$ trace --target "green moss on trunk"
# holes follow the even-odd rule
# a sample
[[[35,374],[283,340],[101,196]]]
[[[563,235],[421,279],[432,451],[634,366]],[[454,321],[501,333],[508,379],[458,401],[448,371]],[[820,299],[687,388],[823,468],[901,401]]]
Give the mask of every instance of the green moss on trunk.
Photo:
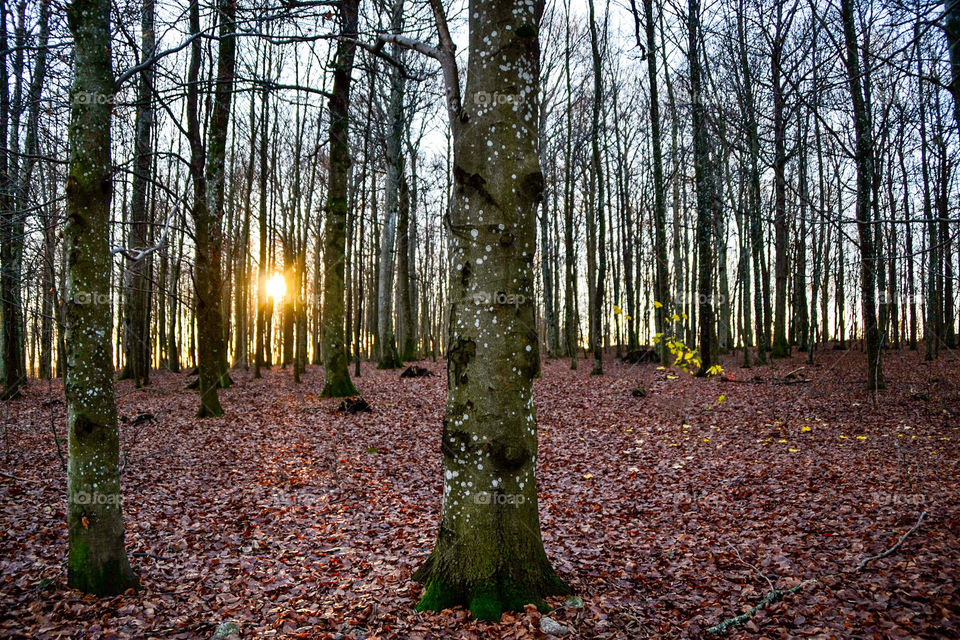
[[[544,607],[544,597],[569,592],[550,566],[540,534],[536,481],[537,437],[532,382],[539,369],[539,341],[536,331],[533,261],[536,248],[535,214],[544,189],[538,151],[539,23],[544,3],[521,5],[503,0],[471,0],[470,5],[470,52],[466,100],[459,115],[453,115],[454,145],[454,190],[448,226],[452,233],[448,367],[448,398],[441,443],[445,476],[441,521],[433,553],[415,577],[427,583],[419,610],[438,610],[460,604],[484,620],[498,620],[504,611],[519,610],[531,603]],[[514,92],[505,100],[505,86]]]
[[[110,61],[110,2],[106,0],[73,0],[68,9],[69,26],[75,41],[75,71],[71,97],[71,114],[69,130],[70,162],[66,188],[67,222],[65,231],[67,287],[65,303],[66,335],[66,368],[65,393],[67,405],[68,445],[67,487],[68,491],[68,585],[96,595],[113,595],[138,586],[126,556],[120,495],[119,444],[112,361],[112,306],[96,302],[110,290],[111,260],[107,235],[112,191],[111,142],[111,110],[115,90]]]

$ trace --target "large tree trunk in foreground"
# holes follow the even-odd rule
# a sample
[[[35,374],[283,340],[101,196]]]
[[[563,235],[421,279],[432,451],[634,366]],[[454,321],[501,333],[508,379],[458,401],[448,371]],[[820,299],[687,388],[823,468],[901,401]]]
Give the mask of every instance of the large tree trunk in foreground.
[[[67,183],[66,268],[67,272],[66,319],[66,394],[68,423],[68,586],[98,595],[114,595],[138,586],[124,548],[124,528],[120,501],[119,442],[113,376],[111,327],[112,314],[110,305],[89,304],[89,297],[109,291],[111,266],[107,235],[103,230],[109,228],[111,189],[111,116],[114,81],[111,70],[109,12],[109,0],[74,0],[67,11],[70,29],[75,41],[75,68],[69,134],[70,162]]]
[[[347,208],[347,192],[350,162],[349,139],[349,106],[351,77],[356,47],[358,0],[343,0],[340,5],[340,21],[343,38],[338,41],[335,62],[333,86],[330,99],[329,151],[330,157],[329,166],[324,245],[323,351],[325,378],[323,393],[324,397],[341,397],[358,393],[349,377],[344,318],[345,232]]]
[[[846,47],[846,61],[849,87],[853,106],[853,117],[856,141],[857,189],[856,209],[858,234],[860,242],[862,311],[868,361],[868,371],[867,386],[869,390],[884,389],[884,383],[881,366],[881,346],[876,307],[876,255],[874,249],[872,224],[870,219],[874,153],[870,117],[865,103],[861,80],[861,71],[852,0],[841,0],[840,7]]]
[[[459,109],[459,90],[449,34],[441,27],[450,115],[455,140],[454,193],[449,225],[452,240],[448,366],[448,401],[441,442],[445,475],[441,521],[434,551],[415,577],[426,580],[426,591],[417,609],[438,610],[459,604],[467,606],[479,619],[498,620],[504,610],[515,610],[568,590],[554,572],[544,550],[540,532],[536,483],[537,433],[532,391],[539,358],[534,309],[535,212],[544,188],[538,153],[537,89],[539,74],[539,27],[543,1],[522,5],[504,0],[474,0],[470,2],[469,70],[465,104]],[[482,99],[500,94],[508,86],[516,92],[509,101]],[[497,52],[498,64],[490,64],[485,54]]]

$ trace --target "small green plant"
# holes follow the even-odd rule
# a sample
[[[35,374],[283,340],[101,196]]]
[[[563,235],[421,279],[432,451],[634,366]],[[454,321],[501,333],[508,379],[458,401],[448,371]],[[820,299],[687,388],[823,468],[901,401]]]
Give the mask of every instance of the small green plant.
[[[686,344],[677,336],[682,334],[682,321],[687,320],[687,315],[683,313],[674,313],[669,319],[672,325],[668,331],[654,335],[653,340],[654,344],[658,345],[662,344],[675,358],[673,365],[678,367],[692,375],[702,366],[702,362],[697,351]],[[717,364],[710,367],[706,373],[707,377],[723,374],[723,368]],[[660,302],[654,301],[655,308],[663,307]]]

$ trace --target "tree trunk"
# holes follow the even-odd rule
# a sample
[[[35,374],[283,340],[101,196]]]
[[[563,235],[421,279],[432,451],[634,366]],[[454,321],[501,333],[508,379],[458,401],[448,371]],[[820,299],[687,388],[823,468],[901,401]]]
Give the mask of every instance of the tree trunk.
[[[706,375],[712,366],[715,351],[714,334],[712,253],[714,201],[716,197],[715,172],[711,156],[710,141],[702,95],[700,57],[699,13],[700,9],[699,0],[689,0],[689,12],[688,16],[690,84],[697,211],[696,238],[698,269],[697,274],[698,322],[698,346],[701,364],[697,376]]]
[[[0,243],[0,337],[4,387],[0,400],[6,401],[20,396],[20,389],[26,382],[26,372],[23,331],[23,314],[21,278],[25,224],[25,218],[17,209],[18,199],[15,195],[18,177],[19,121],[21,109],[19,96],[15,95],[11,111],[7,70],[6,6],[4,2],[0,15],[0,46],[3,50],[3,68],[0,74],[0,143],[5,147],[0,155]],[[17,29],[15,54],[12,72],[17,81],[17,95],[21,92],[23,68],[23,14],[25,3],[20,4],[20,25]]]
[[[342,0],[339,9],[342,39],[338,40],[334,65],[334,78],[329,104],[330,109],[328,191],[327,195],[324,246],[323,350],[325,379],[322,395],[326,397],[343,397],[358,393],[349,376],[344,323],[345,230],[347,210],[347,192],[350,162],[349,135],[349,118],[350,88],[356,45],[359,0]]]
[[[595,242],[597,257],[597,269],[590,310],[593,320],[591,324],[591,347],[593,351],[594,363],[590,375],[603,375],[603,314],[604,290],[606,275],[606,246],[605,184],[603,166],[600,153],[601,109],[603,98],[602,65],[599,40],[593,0],[588,0],[590,25],[594,89],[592,104],[592,118],[591,153],[593,176],[595,187],[594,206],[590,216],[595,215],[597,220]]]
[[[224,414],[217,393],[218,386],[229,386],[223,330],[221,255],[223,244],[222,224],[226,144],[234,75],[236,48],[233,34],[236,5],[232,0],[218,0],[220,34],[217,73],[213,107],[209,122],[207,148],[203,143],[198,114],[198,86],[201,46],[200,38],[193,41],[189,76],[191,80],[187,99],[188,136],[191,147],[190,171],[194,186],[193,210],[195,241],[195,259],[194,274],[196,298],[198,387],[201,401],[196,417],[215,417]],[[195,0],[190,7],[191,33],[200,32],[199,5]]]
[[[774,170],[774,217],[775,275],[774,332],[771,354],[772,358],[781,358],[790,356],[790,346],[787,338],[786,317],[788,267],[788,229],[786,207],[786,128],[782,62],[783,48],[787,30],[783,23],[783,2],[776,2],[776,32],[773,39],[771,57],[771,81],[773,97]]]
[[[537,433],[532,391],[539,358],[538,339],[535,327],[533,262],[536,249],[536,208],[544,190],[538,151],[537,91],[539,75],[539,25],[544,3],[520,5],[504,0],[474,0],[470,1],[468,99],[461,109],[453,49],[438,2],[434,0],[442,41],[451,125],[455,138],[454,189],[449,225],[451,235],[450,310],[448,360],[448,401],[441,442],[445,474],[442,515],[435,549],[415,576],[427,583],[418,610],[439,610],[463,603],[480,619],[497,621],[505,610],[521,610],[527,603],[543,604],[543,597],[566,592],[546,557],[540,533],[536,483]],[[476,99],[483,94],[493,96],[505,87],[515,87],[517,92],[509,103]],[[495,51],[501,64],[491,65],[483,54]],[[496,292],[495,300],[486,300],[486,292]]]
[[[149,323],[151,285],[147,276],[150,258],[127,262],[123,277],[124,287],[124,337],[123,342],[126,364],[123,377],[134,380],[137,388],[147,381],[150,362],[150,346]],[[140,72],[137,100],[134,148],[135,160],[127,246],[131,248],[142,248],[148,245],[149,223],[147,196],[152,160],[151,136],[154,122],[153,103],[153,69],[149,66]],[[141,12],[141,61],[153,57],[155,46],[154,21],[154,0],[144,0]]]
[[[841,0],[840,8],[846,48],[846,63],[853,108],[853,121],[856,141],[857,195],[856,205],[858,234],[860,242],[862,311],[868,361],[867,389],[872,390],[884,389],[884,383],[881,366],[881,351],[880,336],[877,324],[876,297],[876,256],[874,251],[872,223],[870,219],[874,153],[870,117],[866,109],[861,81],[861,71],[852,0]]]
[[[397,291],[398,323],[401,339],[401,347],[399,359],[403,361],[411,361],[416,359],[416,347],[412,311],[411,288],[411,270],[409,249],[410,239],[410,188],[405,175],[401,175],[399,185],[397,259]]]
[[[109,228],[112,183],[111,144],[111,116],[115,82],[111,71],[110,4],[107,0],[73,0],[66,13],[75,44],[74,73],[69,134],[70,160],[66,189],[67,219],[65,234],[67,283],[66,318],[66,394],[68,425],[68,555],[67,570],[69,587],[97,595],[110,596],[138,586],[126,556],[120,490],[118,422],[114,393],[111,328],[113,315],[109,305],[89,304],[88,296],[109,291],[111,264],[107,234],[102,231]]]

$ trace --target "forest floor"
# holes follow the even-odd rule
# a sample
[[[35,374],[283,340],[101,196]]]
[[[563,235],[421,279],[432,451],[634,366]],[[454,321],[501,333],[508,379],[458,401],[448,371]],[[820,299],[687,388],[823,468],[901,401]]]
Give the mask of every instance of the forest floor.
[[[630,366],[608,358],[604,377],[590,377],[588,362],[571,372],[568,361],[546,361],[535,391],[540,433],[540,509],[544,542],[555,567],[583,599],[583,607],[554,598],[551,616],[578,638],[666,638],[703,636],[708,627],[757,605],[773,586],[783,591],[815,578],[731,631],[729,637],[912,638],[958,637],[960,631],[960,362],[954,352],[928,364],[914,351],[889,352],[883,362],[890,389],[877,395],[864,392],[865,357],[858,350],[818,352],[816,366],[805,366],[802,356],[741,370],[738,355],[723,358],[726,375],[704,380],[649,364]],[[5,455],[0,482],[0,636],[24,638],[210,638],[220,622],[235,621],[246,638],[539,638],[539,612],[506,614],[498,625],[476,622],[463,610],[419,614],[412,609],[422,591],[409,577],[432,547],[439,515],[442,480],[439,444],[446,381],[443,362],[424,362],[437,376],[405,380],[366,365],[357,383],[374,412],[341,416],[337,401],[319,398],[322,370],[310,366],[302,385],[293,385],[291,370],[274,369],[259,381],[235,371],[236,386],[221,393],[225,417],[196,421],[196,392],[183,390],[188,377],[162,372],[142,391],[120,381],[117,390],[125,465],[123,488],[128,552],[144,589],[134,595],[100,600],[66,589],[65,478],[55,436],[65,437],[62,391],[58,383],[32,383],[25,398],[0,407]],[[888,551],[924,512],[925,518],[894,552],[855,571],[865,558]],[[646,388],[646,397],[632,397],[634,387]],[[788,385],[784,376],[802,367]]]

